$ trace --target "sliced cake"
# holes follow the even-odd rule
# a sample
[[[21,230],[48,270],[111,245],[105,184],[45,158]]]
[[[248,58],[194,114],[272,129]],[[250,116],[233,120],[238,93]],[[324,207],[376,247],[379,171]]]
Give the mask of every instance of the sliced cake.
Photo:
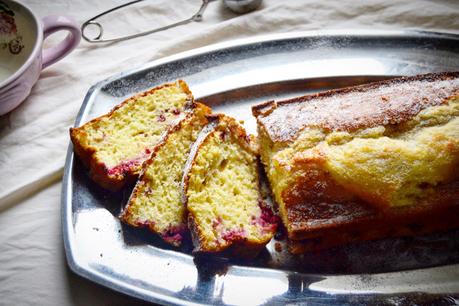
[[[211,123],[204,128],[191,150],[185,169],[182,185],[183,204],[188,208],[188,225],[191,231],[195,252],[210,253],[219,253],[224,255],[248,258],[256,256],[261,249],[270,241],[276,228],[276,221],[270,209],[264,203],[260,196],[258,167],[256,149],[253,137],[247,135],[244,129],[232,118],[222,115],[216,115]]]
[[[211,109],[201,103],[196,103],[196,108],[177,124],[171,128],[163,139],[154,149],[150,159],[144,163],[142,172],[133,191],[126,207],[120,217],[126,223],[136,227],[147,227],[153,232],[158,234],[167,242],[175,246],[179,246],[188,231],[185,208],[181,201],[180,183],[183,175],[183,171],[191,146],[195,141],[199,133],[208,122],[206,115],[211,114]]]
[[[184,112],[189,111],[193,106],[193,97],[185,82],[180,81],[163,85],[132,97],[121,103],[107,114],[94,119],[80,127],[70,129],[70,134],[74,147],[75,152],[89,169],[91,178],[104,188],[115,191],[123,187],[127,181],[135,179],[140,172],[142,163],[150,156],[153,149],[169,126],[185,116]]]
[[[357,241],[415,234],[458,227],[459,195],[459,80],[459,73],[442,73],[402,78],[321,93],[278,102],[269,102],[253,108],[253,113],[257,120],[262,159],[294,253]]]

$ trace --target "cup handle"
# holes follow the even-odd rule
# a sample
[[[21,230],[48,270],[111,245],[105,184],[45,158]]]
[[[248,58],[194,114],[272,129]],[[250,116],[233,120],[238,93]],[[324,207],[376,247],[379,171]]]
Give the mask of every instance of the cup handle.
[[[42,70],[43,69],[53,64],[61,59],[71,52],[79,44],[81,37],[81,33],[80,29],[78,25],[75,21],[68,17],[62,16],[58,16],[50,15],[52,16],[47,16],[42,19],[43,25],[43,34],[45,39],[50,35],[58,31],[62,30],[66,30],[70,32],[65,38],[64,40],[57,44],[57,45],[43,50]]]

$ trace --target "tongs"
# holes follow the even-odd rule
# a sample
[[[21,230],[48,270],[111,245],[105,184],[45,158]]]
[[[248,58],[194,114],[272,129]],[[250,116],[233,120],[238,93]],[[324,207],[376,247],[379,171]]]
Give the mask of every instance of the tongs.
[[[130,2],[123,4],[108,10],[91,18],[82,24],[81,31],[83,39],[91,43],[116,42],[122,41],[166,30],[178,26],[193,22],[198,22],[202,20],[204,12],[210,2],[217,1],[215,0],[203,0],[200,7],[197,12],[193,14],[190,18],[185,19],[165,26],[130,35],[112,38],[103,39],[104,29],[101,23],[97,22],[96,20],[103,16],[107,15],[113,12],[146,0],[135,0]],[[233,11],[237,13],[244,13],[256,9],[261,4],[262,0],[224,0],[225,5]],[[95,37],[88,37],[86,32],[87,26],[97,26],[98,32]]]

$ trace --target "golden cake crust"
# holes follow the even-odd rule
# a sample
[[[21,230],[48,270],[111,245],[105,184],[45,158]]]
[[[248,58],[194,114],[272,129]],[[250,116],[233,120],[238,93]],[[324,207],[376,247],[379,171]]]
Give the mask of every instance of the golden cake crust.
[[[426,192],[414,205],[392,206],[381,200],[384,195],[374,194],[358,185],[346,184],[337,181],[327,167],[328,146],[322,145],[326,138],[313,143],[306,149],[296,149],[288,161],[277,160],[275,162],[284,163],[285,175],[293,177],[287,188],[280,189],[277,202],[281,201],[280,208],[282,218],[288,233],[290,249],[295,253],[324,248],[350,242],[422,233],[459,227],[458,218],[451,218],[451,213],[456,216],[459,205],[459,192],[458,175],[452,170],[457,168],[457,158],[459,152],[456,138],[448,138],[438,135],[433,138],[439,143],[445,140],[444,153],[454,157],[443,175],[448,178],[435,185],[416,186],[421,189],[425,188]],[[315,130],[327,136],[334,132],[340,133],[352,139],[353,133],[358,133],[363,130],[382,127],[398,136],[398,129],[407,129],[417,115],[434,107],[456,103],[459,95],[459,72],[451,72],[402,78],[348,88],[340,89],[278,102],[271,101],[254,107],[252,112],[257,119],[260,142],[266,144],[274,153],[262,151],[262,159],[269,177],[272,157],[286,148],[290,149],[291,144],[301,141],[305,131],[314,137]],[[277,181],[270,180],[272,187],[276,189]],[[453,113],[451,121],[458,117]],[[418,130],[423,129],[422,124]]]
[[[399,124],[409,120],[426,108],[444,103],[446,98],[459,94],[459,72],[450,72],[446,73],[431,74],[393,79],[352,87],[333,90],[277,102],[271,101],[252,107],[252,111],[259,125],[263,127],[272,142],[285,142],[294,140],[302,129],[306,127],[318,127],[326,130],[345,131],[351,132],[359,129],[372,127],[380,125]]]
[[[100,160],[96,157],[97,148],[96,147],[85,144],[83,140],[87,134],[86,127],[96,124],[102,120],[102,118],[111,118],[114,113],[128,104],[142,97],[150,95],[156,91],[166,87],[176,86],[180,87],[187,96],[186,109],[191,110],[194,108],[194,100],[192,94],[187,85],[184,81],[178,80],[177,82],[165,84],[156,87],[129,98],[116,106],[108,113],[93,119],[92,120],[77,128],[70,128],[70,137],[73,144],[74,151],[83,163],[89,170],[89,174],[92,180],[104,188],[113,191],[119,190],[124,186],[135,181],[139,173],[130,171],[123,171],[114,175],[110,175],[104,162]]]
[[[287,211],[289,238],[296,240],[318,236],[326,229],[340,227],[347,225],[354,226],[369,225],[381,219],[381,225],[386,221],[390,224],[396,222],[401,225],[405,219],[406,223],[412,222],[412,215],[416,218],[425,215],[433,214],[439,211],[447,213],[447,208],[459,206],[459,185],[457,181],[437,186],[429,196],[421,200],[414,206],[384,209],[362,200],[348,190],[337,184],[323,168],[320,163],[311,162],[304,166],[307,170],[308,175],[302,176],[296,181],[293,187],[285,191],[282,195]]]
[[[321,250],[340,245],[376,239],[418,235],[447,230],[459,226],[457,219],[459,212],[459,181],[443,188],[436,194],[436,198],[431,203],[418,207],[412,207],[395,209],[386,214],[376,211],[364,203],[357,204],[353,203],[343,203],[341,207],[345,214],[354,215],[357,210],[365,213],[360,217],[351,218],[345,222],[337,216],[332,216],[324,226],[324,220],[311,218],[309,222],[319,221],[312,227],[302,226],[303,231],[296,232],[300,235],[288,240],[288,246],[290,251],[295,254],[300,254],[305,252]],[[329,203],[324,203],[322,209],[326,210]],[[306,227],[311,229],[307,234],[304,230]]]

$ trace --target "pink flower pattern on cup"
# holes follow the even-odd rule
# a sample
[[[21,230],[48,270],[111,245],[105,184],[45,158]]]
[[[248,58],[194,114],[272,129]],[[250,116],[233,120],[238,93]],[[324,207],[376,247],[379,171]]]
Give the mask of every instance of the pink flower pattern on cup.
[[[22,36],[18,35],[17,28],[14,16],[15,16],[14,12],[8,6],[2,2],[0,2],[0,48],[3,49],[9,48],[8,49],[11,54],[19,54],[24,47],[22,40]]]

